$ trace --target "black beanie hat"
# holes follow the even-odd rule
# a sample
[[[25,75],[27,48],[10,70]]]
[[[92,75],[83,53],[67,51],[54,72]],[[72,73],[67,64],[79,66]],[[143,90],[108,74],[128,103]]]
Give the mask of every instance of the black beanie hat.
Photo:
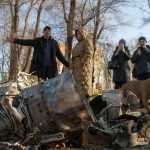
[[[43,31],[47,29],[50,30],[52,29],[48,26],[45,26],[43,30]]]
[[[124,39],[120,39],[119,42],[120,43],[124,43],[122,44],[126,45],[126,41]]]
[[[147,42],[146,38],[143,36],[142,36],[137,40],[139,41],[143,40],[143,41]]]

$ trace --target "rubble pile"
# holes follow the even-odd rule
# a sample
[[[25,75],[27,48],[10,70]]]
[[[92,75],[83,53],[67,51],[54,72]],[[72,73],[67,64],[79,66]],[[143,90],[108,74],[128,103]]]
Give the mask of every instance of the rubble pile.
[[[130,101],[126,101],[122,99],[120,90],[105,90],[102,96],[97,97],[100,101],[104,101],[108,104],[101,111],[95,111],[92,103],[92,107],[83,93],[81,88],[76,83],[74,77],[71,72],[66,72],[56,78],[41,83],[37,83],[32,85],[27,78],[22,75],[18,80],[18,82],[10,82],[2,83],[0,87],[1,100],[0,103],[0,149],[19,150],[35,150],[62,149],[66,150],[81,149],[95,149],[99,150],[104,149],[118,149],[143,148],[147,149],[150,145],[150,116],[147,112],[142,113],[134,106],[138,104],[131,101],[132,98],[136,99],[136,96],[131,93],[129,97]],[[94,112],[99,112],[95,114]]]

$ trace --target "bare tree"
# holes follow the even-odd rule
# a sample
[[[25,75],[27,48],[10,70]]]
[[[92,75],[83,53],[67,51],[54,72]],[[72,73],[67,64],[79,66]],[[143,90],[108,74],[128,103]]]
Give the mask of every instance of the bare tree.
[[[19,68],[19,59],[18,46],[16,45],[11,45],[11,49],[10,62],[10,67],[9,80],[14,80],[16,81],[18,76]],[[11,30],[13,33],[17,33],[19,25],[19,14],[20,4],[20,0],[16,0],[15,3],[14,8],[13,6],[11,2],[10,3],[10,7],[12,15],[12,25]],[[14,12],[13,10],[14,9]]]
[[[31,0],[30,3],[30,5],[28,9],[27,13],[25,17],[25,23],[24,28],[22,34],[22,38],[24,38],[27,31],[28,26],[29,16],[33,7],[35,3],[34,4],[34,0]],[[19,57],[22,52],[23,47],[21,46],[20,45],[19,55]]]
[[[148,17],[150,14],[150,0],[142,1],[138,1],[138,2],[134,0],[132,1],[133,3],[134,4],[130,6],[135,7],[139,9],[139,12],[140,10],[143,15],[143,24],[146,25],[144,24],[149,24],[150,22],[150,17]],[[146,18],[145,16],[146,13]]]
[[[65,0],[61,0],[62,5],[63,7],[64,19],[67,25],[67,47],[66,52],[65,52],[67,56],[69,61],[71,61],[72,46],[73,38],[74,21],[74,20],[76,13],[76,0],[70,0],[70,10],[68,15],[67,17],[66,9],[66,5]]]
[[[38,10],[37,16],[35,29],[33,34],[33,38],[35,38],[38,34],[40,22],[40,19],[43,7],[44,0],[41,0]],[[29,72],[29,70],[31,62],[32,51],[32,47],[30,47],[26,52],[26,57],[27,55],[25,62],[24,60],[25,65],[23,69],[24,72]]]
[[[24,38],[30,37],[34,38],[37,37],[40,23],[42,26],[46,24],[51,26],[53,29],[53,33],[55,33],[55,38],[60,40],[64,43],[66,43],[65,54],[69,61],[71,60],[71,56],[73,44],[73,36],[74,38],[73,30],[81,26],[85,26],[86,25],[89,29],[89,35],[93,41],[94,47],[94,53],[99,50],[100,44],[105,36],[105,34],[109,35],[108,34],[107,30],[112,28],[111,22],[107,19],[109,15],[117,14],[117,6],[127,0],[96,0],[98,1],[90,0],[63,0],[59,1],[57,0],[45,1],[46,6],[43,10],[43,4],[44,0],[24,0],[26,1],[18,0],[7,0],[0,3],[0,11],[2,10],[2,6],[6,6],[6,8],[10,7],[10,11],[11,19],[5,17],[8,30],[8,32],[12,32],[20,35]],[[10,61],[11,79],[14,79],[13,74],[17,74],[19,66],[19,62],[20,60],[22,70],[28,72],[30,65],[32,53],[32,48],[19,46],[15,46],[11,45],[11,60],[7,58],[8,66]],[[36,22],[29,18],[34,14],[30,12],[36,13],[37,10],[37,15]],[[18,14],[16,9],[15,11],[16,1],[19,1],[18,10]],[[48,12],[47,16],[42,18],[41,17],[42,11],[45,15]],[[16,19],[15,14],[20,20],[21,24],[17,21],[13,20]],[[23,13],[22,11],[24,7],[27,10]],[[14,26],[14,21],[19,26]],[[49,22],[50,18],[54,21]],[[100,73],[100,68],[97,72]],[[16,59],[13,61],[12,57]],[[116,20],[115,16],[113,19]],[[6,49],[9,50],[8,46]],[[35,24],[35,27],[32,25]],[[11,30],[10,28],[11,25]],[[8,55],[9,57],[9,52]]]

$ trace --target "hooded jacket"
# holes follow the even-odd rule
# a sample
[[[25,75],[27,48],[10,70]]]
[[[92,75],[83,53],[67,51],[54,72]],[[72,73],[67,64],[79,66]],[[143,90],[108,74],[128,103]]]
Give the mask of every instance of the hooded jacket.
[[[75,76],[77,83],[80,85],[84,92],[86,96],[91,96],[92,94],[93,89],[92,86],[92,82],[93,64],[93,58],[94,50],[92,41],[88,38],[88,31],[86,27],[83,27],[78,30],[81,34],[82,36],[82,40],[73,48],[72,57],[72,64],[73,72]]]

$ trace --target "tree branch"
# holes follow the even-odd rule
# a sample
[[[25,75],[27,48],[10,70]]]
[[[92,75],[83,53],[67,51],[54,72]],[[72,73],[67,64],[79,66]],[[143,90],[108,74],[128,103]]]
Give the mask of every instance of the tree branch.
[[[65,0],[61,0],[61,5],[62,3],[63,9],[64,19],[67,24],[68,22],[67,15],[66,11]]]

